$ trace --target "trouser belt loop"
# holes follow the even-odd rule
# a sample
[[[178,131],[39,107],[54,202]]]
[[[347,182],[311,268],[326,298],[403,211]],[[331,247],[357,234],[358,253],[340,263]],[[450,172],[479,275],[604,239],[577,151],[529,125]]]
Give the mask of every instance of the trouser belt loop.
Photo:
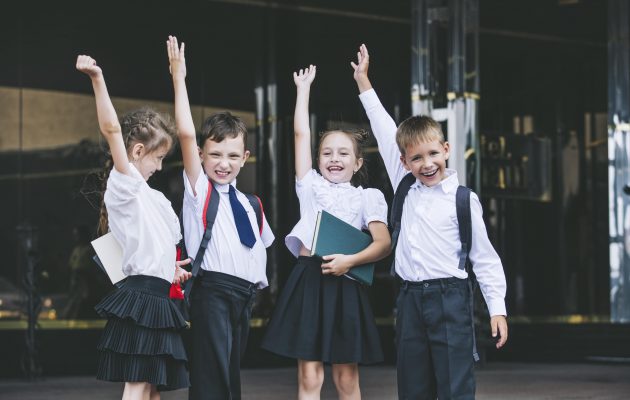
[[[445,279],[440,279],[439,282],[440,282],[441,292],[444,293],[446,289],[447,285],[447,280]]]
[[[474,311],[474,297],[472,281],[469,277],[468,281],[469,295],[469,306],[471,317],[472,332],[473,354],[473,358],[475,362],[479,361],[479,357],[477,349],[476,340],[475,326]]]

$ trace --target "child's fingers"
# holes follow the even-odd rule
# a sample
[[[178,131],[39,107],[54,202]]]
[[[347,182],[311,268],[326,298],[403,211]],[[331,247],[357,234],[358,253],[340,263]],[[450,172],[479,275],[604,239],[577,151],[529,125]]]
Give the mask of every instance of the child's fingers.
[[[185,47],[185,43],[183,42],[182,41],[180,51],[180,55],[183,60],[184,57]]]
[[[356,71],[358,68],[358,64],[357,66],[354,62],[350,62],[352,68]]]

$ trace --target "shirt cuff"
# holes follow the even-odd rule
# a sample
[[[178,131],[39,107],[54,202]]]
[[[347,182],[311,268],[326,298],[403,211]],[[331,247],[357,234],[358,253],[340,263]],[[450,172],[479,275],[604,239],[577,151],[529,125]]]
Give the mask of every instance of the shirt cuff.
[[[487,304],[490,316],[494,316],[498,315],[507,316],[505,304],[505,301],[502,299],[495,299],[491,300],[487,300]]]

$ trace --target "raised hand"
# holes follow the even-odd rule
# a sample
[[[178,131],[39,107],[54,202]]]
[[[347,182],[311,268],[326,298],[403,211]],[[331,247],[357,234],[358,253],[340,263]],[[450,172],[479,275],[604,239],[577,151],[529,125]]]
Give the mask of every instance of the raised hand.
[[[185,49],[185,43],[182,42],[181,47],[178,46],[178,42],[176,36],[169,36],[169,38],[166,43],[167,43],[167,51],[170,65],[169,66],[169,70],[174,78],[178,77],[185,78],[186,76]]]
[[[309,67],[304,69],[300,69],[299,72],[294,72],[293,75],[294,81],[298,89],[303,88],[309,88],[313,81],[316,75],[316,66],[310,65]]]
[[[362,93],[372,88],[371,84],[368,77],[369,59],[369,55],[366,45],[362,44],[359,49],[359,52],[357,52],[357,63],[351,62],[351,65],[354,70],[353,76],[358,86],[360,93]]]
[[[359,79],[359,78],[368,76],[369,60],[369,54],[366,45],[362,44],[359,49],[359,52],[357,52],[357,63],[351,62],[351,65],[354,70],[354,74],[353,76],[355,80]]]
[[[92,57],[85,55],[78,55],[76,63],[76,69],[81,72],[85,73],[87,75],[91,78],[96,78],[102,76],[102,69],[98,66],[96,62]]]

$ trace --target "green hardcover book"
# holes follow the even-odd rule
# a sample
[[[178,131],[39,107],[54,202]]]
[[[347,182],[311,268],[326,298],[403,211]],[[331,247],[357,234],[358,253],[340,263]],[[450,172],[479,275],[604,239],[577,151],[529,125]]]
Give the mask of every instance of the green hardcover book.
[[[355,254],[366,248],[373,241],[370,236],[358,229],[325,211],[320,211],[317,218],[313,242],[311,248],[311,255],[319,257],[334,254]],[[370,263],[351,268],[349,272],[345,275],[365,285],[371,285],[373,281],[374,269],[374,263]]]

